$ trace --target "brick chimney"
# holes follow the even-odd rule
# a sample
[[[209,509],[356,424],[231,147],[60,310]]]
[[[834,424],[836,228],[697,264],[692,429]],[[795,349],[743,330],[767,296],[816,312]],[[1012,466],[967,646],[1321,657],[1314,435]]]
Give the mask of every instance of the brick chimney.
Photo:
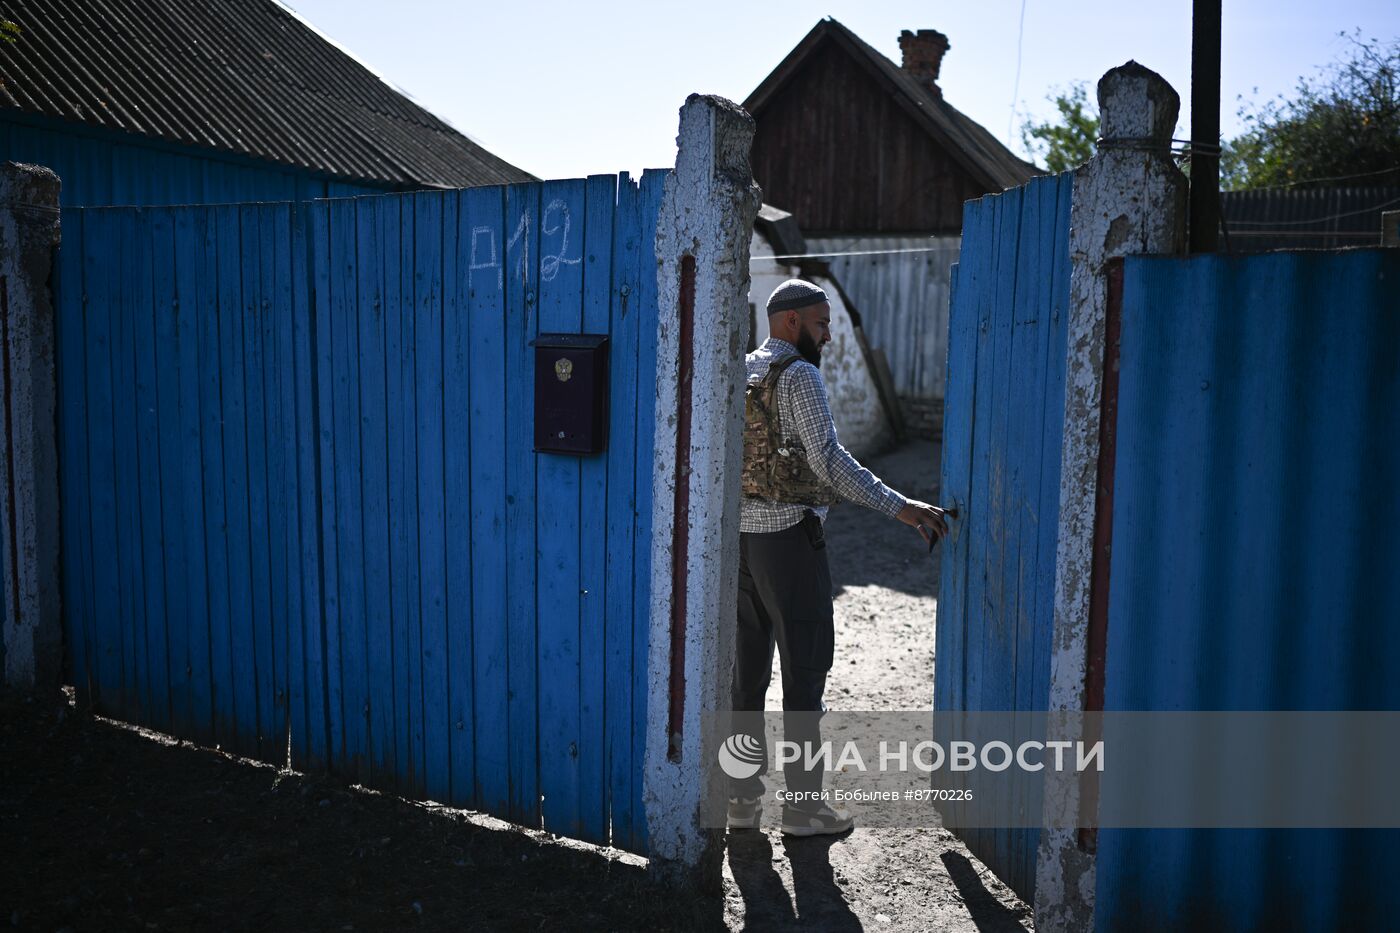
[[[900,33],[899,41],[903,59],[902,69],[936,97],[941,97],[941,91],[937,83],[942,59],[950,47],[948,37],[937,30],[923,29],[914,32],[905,30]]]

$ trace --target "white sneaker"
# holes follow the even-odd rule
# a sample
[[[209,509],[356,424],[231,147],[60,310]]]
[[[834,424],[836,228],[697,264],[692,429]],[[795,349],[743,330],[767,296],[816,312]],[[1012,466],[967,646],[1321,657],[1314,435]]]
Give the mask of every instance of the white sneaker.
[[[849,811],[824,804],[818,809],[812,810],[801,809],[789,806],[784,807],[781,828],[782,834],[803,837],[845,833],[853,828],[854,820]]]
[[[759,827],[762,813],[762,797],[742,798],[731,797],[728,802],[727,819],[727,828],[732,829],[755,829]]]

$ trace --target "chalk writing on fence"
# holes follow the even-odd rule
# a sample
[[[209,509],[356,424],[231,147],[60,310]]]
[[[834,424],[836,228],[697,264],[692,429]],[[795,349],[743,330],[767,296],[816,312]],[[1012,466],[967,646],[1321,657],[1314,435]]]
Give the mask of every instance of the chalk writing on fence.
[[[469,271],[469,286],[473,285],[476,271],[486,269],[495,269],[498,289],[502,286],[501,266],[497,254],[497,243],[494,228],[487,226],[478,226],[473,228],[471,236]],[[490,254],[489,261],[484,262],[480,260],[478,251],[479,243],[482,237],[486,239]]]
[[[583,255],[568,256],[572,223],[571,210],[563,199],[553,199],[546,208],[541,219],[541,233],[547,237],[559,236],[557,251],[540,256],[540,276],[543,281],[553,281],[563,265],[580,265]],[[476,272],[486,270],[495,270],[496,286],[501,289],[504,283],[504,267],[498,246],[497,229],[490,226],[477,226],[472,229],[468,270],[468,285],[474,286]],[[529,236],[531,225],[531,214],[523,213],[505,243],[506,260],[514,250],[518,259],[515,268],[522,279],[528,279],[530,264]]]
[[[561,226],[550,226],[550,216],[556,213],[562,214],[562,235],[558,253],[541,257],[541,277],[543,281],[551,281],[557,276],[561,264],[575,265],[581,263],[582,255],[569,259],[564,257],[568,247],[568,239],[571,222],[571,215],[567,203],[559,199],[553,199],[543,214],[541,226],[541,233],[549,237],[561,231]]]

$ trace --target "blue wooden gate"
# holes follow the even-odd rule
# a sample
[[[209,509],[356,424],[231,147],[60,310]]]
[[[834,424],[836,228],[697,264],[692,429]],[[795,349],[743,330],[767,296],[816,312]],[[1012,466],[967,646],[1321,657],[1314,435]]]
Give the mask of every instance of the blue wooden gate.
[[[65,621],[72,673],[82,700],[100,712],[281,765],[329,769],[349,779],[636,851],[645,847],[641,773],[645,694],[656,310],[654,240],[663,173],[646,173],[638,184],[627,176],[296,204],[67,210],[56,276]],[[607,452],[582,458],[533,453],[533,338],[540,332],[600,333],[610,336],[610,420]]]
[[[966,204],[960,262],[954,269],[941,481],[944,501],[961,512],[943,552],[936,632],[935,708],[944,711],[1044,711],[1048,704],[1070,270],[1068,243],[1072,175],[1039,178],[1025,186]],[[967,846],[1022,897],[1033,897],[1038,829],[962,829]],[[1041,812],[1040,783],[1025,779],[994,805],[1018,822]]]

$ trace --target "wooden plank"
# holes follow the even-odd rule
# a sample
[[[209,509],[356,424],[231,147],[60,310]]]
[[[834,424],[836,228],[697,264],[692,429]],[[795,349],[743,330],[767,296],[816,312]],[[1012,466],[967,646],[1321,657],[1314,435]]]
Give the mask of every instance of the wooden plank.
[[[201,215],[197,233],[202,243],[200,275],[203,285],[198,294],[199,407],[201,439],[202,497],[208,593],[210,680],[210,726],[214,740],[223,741],[231,735],[235,714],[231,621],[230,566],[228,547],[224,437],[224,414],[222,392],[224,355],[221,347],[226,317],[231,316],[229,287],[236,288],[236,269],[232,262],[221,264],[219,258],[227,221],[233,216],[228,208],[214,208]]]
[[[989,557],[993,502],[996,491],[991,482],[991,440],[993,436],[993,388],[997,374],[994,348],[997,329],[997,283],[1001,270],[1001,248],[1005,223],[1004,197],[998,195],[989,202],[990,213],[983,249],[987,255],[986,273],[976,287],[978,340],[973,414],[971,478],[966,532],[969,538],[969,565],[967,594],[966,663],[964,671],[964,708],[970,711],[983,710],[982,674],[990,603],[987,592],[993,578]],[[980,855],[987,851],[987,831],[973,827],[961,833],[969,846]]]
[[[215,283],[205,275],[205,223],[211,212],[206,208],[185,208],[174,212],[175,236],[176,341],[179,364],[176,404],[178,419],[174,462],[179,462],[179,484],[175,494],[181,498],[181,519],[169,540],[178,541],[185,563],[184,603],[173,623],[188,633],[184,662],[187,701],[175,723],[180,735],[209,743],[213,740],[209,597],[211,592],[205,543],[203,431],[201,397],[201,330],[214,325],[214,316],[205,312],[211,308]]]
[[[444,205],[443,230],[443,390],[444,446],[443,457],[445,608],[447,635],[447,727],[450,731],[450,783],[446,800],[459,807],[476,804],[473,614],[474,593],[472,516],[476,492],[472,480],[472,372],[486,362],[473,356],[470,283],[472,227],[466,191],[449,194]]]
[[[1045,386],[1046,338],[1050,316],[1048,259],[1053,247],[1054,179],[1036,180],[1024,189],[1016,267],[1011,363],[1015,375],[1011,381],[1007,439],[1009,471],[1006,561],[1003,587],[1006,594],[1009,671],[1006,692],[1006,709],[1026,711],[1033,665],[1033,632],[1036,604],[1036,524],[1042,517],[1038,505]],[[1007,822],[1015,825],[998,830],[999,876],[1020,891],[1034,889],[1034,865],[1027,866],[1027,848],[1030,799],[1038,777],[1013,768],[1013,779],[1005,783]],[[1013,718],[1013,748],[1031,739],[1029,717],[1018,713]],[[1051,194],[1048,209],[1044,193]],[[1037,795],[1035,813],[1041,812]]]
[[[606,790],[607,750],[605,727],[606,703],[606,639],[608,500],[609,453],[581,460],[578,546],[580,557],[580,607],[579,624],[580,671],[578,760],[579,784],[579,837],[603,845],[609,842]],[[610,333],[613,214],[617,199],[615,175],[590,176],[586,184],[584,221],[581,225],[583,269],[583,332],[588,333]],[[616,381],[610,367],[608,383],[610,406]],[[609,356],[618,348],[610,341]],[[615,449],[609,438],[607,451]]]
[[[230,622],[230,653],[235,716],[227,724],[231,732],[224,747],[254,757],[257,752],[257,689],[255,663],[252,539],[251,535],[248,421],[246,386],[248,317],[246,304],[256,283],[249,280],[257,260],[252,230],[245,230],[247,219],[237,207],[221,212],[219,243],[221,287],[220,316],[223,381],[222,388],[224,419],[225,491],[229,568]]]
[[[87,388],[88,333],[85,320],[87,300],[84,272],[86,243],[84,211],[70,211],[63,216],[64,249],[57,251],[53,282],[56,317],[56,365],[58,384],[59,455],[62,510],[62,606],[73,682],[80,709],[92,705],[97,678],[93,595],[94,585],[91,569],[92,539]]]
[[[649,651],[652,487],[655,435],[656,338],[659,300],[654,269],[656,230],[667,170],[646,170],[642,176],[639,219],[641,252],[640,283],[637,422],[638,426],[636,504],[637,515],[633,636],[633,729],[631,819],[633,830],[630,849],[635,852],[646,851],[646,829],[642,774],[646,739],[647,656]]]
[[[271,565],[273,658],[274,764],[285,767],[291,713],[289,675],[290,630],[292,626],[293,594],[299,584],[296,578],[294,437],[288,430],[294,419],[294,400],[289,397],[294,365],[290,345],[293,283],[290,250],[290,204],[282,203],[261,207],[261,234],[265,259],[264,278],[271,276],[266,295],[269,302],[265,315],[265,356],[268,366],[265,382],[265,398],[268,415],[267,441],[268,461],[269,552]]]
[[[195,622],[190,613],[188,590],[198,584],[188,578],[190,557],[184,543],[189,521],[185,518],[183,475],[186,453],[191,445],[183,435],[181,414],[183,358],[180,349],[180,293],[177,282],[176,217],[172,210],[153,211],[151,235],[153,280],[153,359],[157,441],[156,506],[159,523],[156,528],[163,575],[162,601],[168,611],[162,614],[162,641],[167,655],[168,689],[166,727],[176,735],[192,738],[190,672],[190,628]]]
[[[540,806],[538,788],[538,684],[536,662],[537,639],[536,548],[535,502],[537,493],[535,456],[533,450],[533,350],[529,345],[538,332],[537,290],[538,286],[540,189],[538,184],[510,185],[506,193],[505,268],[506,352],[506,544],[507,562],[508,702],[510,782],[509,819],[534,828],[540,825]]]
[[[943,543],[936,631],[935,709],[949,712],[965,709],[966,636],[968,621],[967,590],[971,541],[968,531],[971,506],[971,464],[979,324],[977,290],[985,280],[983,247],[989,218],[988,202],[984,199],[967,204],[963,228],[963,249],[951,285],[949,356],[945,402],[942,459],[940,486],[944,503],[959,503],[962,512],[953,527],[956,533]]]
[[[86,295],[88,370],[86,390],[89,457],[89,495],[91,500],[93,603],[93,635],[91,651],[94,671],[93,710],[109,715],[120,714],[123,685],[123,595],[120,553],[119,507],[116,496],[115,378],[119,306],[112,282],[119,264],[116,260],[120,232],[115,211],[84,211],[84,237],[83,276]]]
[[[367,777],[368,723],[367,645],[365,621],[364,551],[360,428],[358,302],[356,286],[356,222],[354,201],[331,205],[331,307],[335,402],[334,419],[335,452],[331,462],[335,475],[335,485],[339,600],[339,655],[342,697],[341,707],[343,738],[338,764],[345,776]]]
[[[443,312],[444,290],[443,261],[449,250],[444,242],[444,195],[440,193],[413,194],[415,255],[414,288],[417,476],[415,497],[418,511],[419,599],[421,638],[423,769],[419,792],[436,801],[446,800],[450,791],[450,736],[447,718],[449,706],[446,586],[443,391]]]
[[[538,606],[547,608],[537,616],[539,681],[539,738],[540,790],[545,828],[574,837],[579,833],[580,646],[580,466],[579,457],[539,453],[536,458],[537,481],[536,512]],[[539,329],[541,333],[578,333],[581,329],[583,276],[581,257],[585,210],[583,181],[544,182],[541,192],[540,271],[538,290]],[[533,377],[533,352],[527,368]]]
[[[354,279],[358,297],[353,321],[358,337],[359,380],[350,389],[358,398],[359,412],[362,522],[364,611],[365,653],[355,668],[364,670],[368,712],[366,744],[368,779],[381,788],[397,788],[395,752],[395,704],[397,699],[393,674],[393,615],[389,558],[382,546],[390,531],[388,484],[389,414],[386,392],[386,334],[389,309],[385,301],[385,278],[395,266],[384,261],[385,243],[382,226],[386,221],[397,226],[396,205],[375,197],[354,200],[356,248]]]
[[[394,630],[397,749],[400,786],[411,793],[420,791],[423,772],[421,658],[421,617],[419,603],[419,567],[417,495],[416,404],[414,286],[415,255],[413,198],[395,197],[386,201],[385,251],[393,272],[386,266],[387,286],[394,296],[387,339],[388,410],[392,414],[388,440],[388,486],[394,589]]]
[[[289,607],[289,665],[290,747],[293,768],[322,769],[325,765],[325,694],[320,575],[317,468],[316,457],[319,432],[315,394],[316,345],[311,215],[314,211],[324,217],[324,205],[296,204],[290,215],[291,311],[288,328],[291,341],[290,403],[295,417],[288,418],[288,452],[294,455],[295,487],[291,533],[296,582]]]
[[[638,430],[637,404],[641,393],[638,384],[638,363],[641,313],[639,280],[643,254],[650,257],[652,250],[640,240],[640,196],[638,184],[623,172],[617,186],[611,250],[611,318],[609,446],[607,456],[607,550],[604,672],[607,803],[611,844],[624,847],[631,845],[634,814],[630,798],[632,786],[633,671],[636,523],[636,483],[650,481],[651,473],[639,473],[636,450]]]
[[[138,269],[146,250],[139,240],[140,211],[121,211],[118,216],[121,261],[111,279],[113,298],[117,305],[117,345],[113,356],[114,432],[116,439],[116,493],[120,542],[118,555],[122,585],[121,630],[123,634],[123,690],[117,714],[130,722],[141,722],[147,700],[144,691],[149,685],[146,660],[144,582],[140,520],[140,470],[136,388],[137,320],[149,314],[149,295],[142,296],[128,270]]]
[[[332,281],[338,289],[341,281],[333,276],[334,265],[340,256],[332,251],[332,228],[345,222],[341,216],[347,209],[340,201],[312,205],[309,219],[312,249],[315,314],[314,347],[315,356],[314,385],[317,431],[316,475],[318,496],[322,614],[321,630],[326,700],[324,764],[331,768],[344,761],[344,694],[341,655],[341,619],[338,493],[335,463],[338,424],[336,392],[338,387],[336,370],[335,335],[341,329],[333,326],[337,309],[344,301],[332,297]],[[336,236],[343,249],[344,233]]]
[[[1024,275],[1025,281],[1034,285],[1035,342],[1030,354],[1024,358],[1030,375],[1023,382],[1027,394],[1021,400],[1025,451],[1021,481],[1023,502],[1019,533],[1023,558],[1018,569],[1019,600],[1016,654],[1016,682],[1014,708],[1019,711],[1044,710],[1048,702],[1035,694],[1037,656],[1036,645],[1044,620],[1053,608],[1053,589],[1040,588],[1042,562],[1055,560],[1053,550],[1042,549],[1042,525],[1058,523],[1058,511],[1054,504],[1048,510],[1043,500],[1044,461],[1048,457],[1058,462],[1058,447],[1046,448],[1046,419],[1049,410],[1063,411],[1063,394],[1053,390],[1050,356],[1058,310],[1053,269],[1057,256],[1059,178],[1036,180],[1028,189],[1027,204],[1035,206],[1033,222],[1029,226],[1031,264]],[[1028,826],[1015,832],[1011,866],[1007,876],[1019,891],[1034,891],[1039,830]],[[1036,775],[1020,775],[1019,821],[1025,822],[1025,814],[1041,812],[1043,779]],[[1045,735],[1032,733],[1030,714],[1017,715],[1016,745],[1029,740],[1044,741]]]
[[[137,448],[138,502],[143,593],[145,613],[145,673],[142,688],[143,706],[141,723],[169,732],[171,693],[166,606],[166,550],[163,546],[161,440],[157,320],[169,317],[173,285],[169,277],[173,248],[171,222],[168,209],[158,208],[144,211],[136,223],[137,261],[129,270],[128,288],[134,289],[137,303],[134,308]]]
[[[274,709],[272,612],[267,431],[265,327],[270,310],[269,290],[271,270],[262,230],[261,208],[253,204],[239,207],[243,247],[243,319],[245,412],[247,431],[247,475],[249,564],[252,588],[252,667],[256,705],[256,756],[259,760],[272,761],[276,758],[273,746],[276,741]]]
[[[463,192],[462,250],[466,257],[467,307],[471,369],[468,377],[470,401],[469,434],[472,600],[474,760],[475,782],[474,799],[482,809],[501,817],[510,813],[508,637],[506,603],[507,562],[506,555],[506,402],[507,396],[504,292],[505,224],[505,188],[473,188]]]

